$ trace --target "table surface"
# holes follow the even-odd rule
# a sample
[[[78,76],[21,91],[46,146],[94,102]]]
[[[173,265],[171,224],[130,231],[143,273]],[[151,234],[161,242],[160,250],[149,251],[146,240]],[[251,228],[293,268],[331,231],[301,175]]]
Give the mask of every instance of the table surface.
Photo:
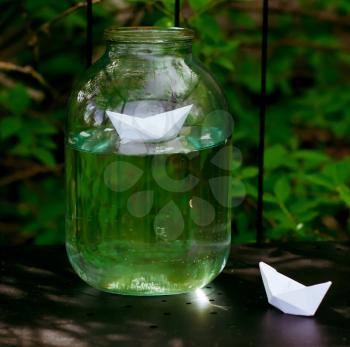
[[[114,295],[98,291],[83,283],[73,272],[67,260],[64,248],[58,246],[1,248],[0,307],[0,347],[36,347],[46,346],[53,347],[158,346],[164,347],[205,346],[276,346],[280,347],[297,346],[350,346],[350,243],[320,243],[304,244],[296,243],[258,247],[253,245],[233,246],[230,261],[222,274],[212,283],[197,293],[172,296],[148,297],[134,297]],[[268,305],[258,267],[258,261],[264,261],[274,266],[281,272],[307,285],[331,280],[333,284],[314,318],[287,315]]]

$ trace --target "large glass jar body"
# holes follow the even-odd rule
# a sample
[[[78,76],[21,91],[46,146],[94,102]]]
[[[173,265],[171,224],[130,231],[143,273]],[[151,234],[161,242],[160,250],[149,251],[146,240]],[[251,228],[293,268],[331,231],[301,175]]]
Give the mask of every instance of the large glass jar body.
[[[121,43],[110,41],[105,54],[87,73],[72,93],[66,131],[66,168],[67,196],[66,242],[69,259],[77,273],[90,285],[109,292],[137,295],[157,295],[181,293],[194,290],[207,284],[224,268],[230,248],[230,197],[229,193],[232,121],[225,111],[225,101],[218,87],[209,74],[193,60],[189,42],[171,43],[136,42]],[[190,110],[177,133],[168,136],[169,132],[161,135],[162,127],[158,125],[174,110],[183,110],[187,106]],[[112,122],[112,116],[120,114],[134,117],[133,128],[124,131]],[[142,129],[143,122],[155,115],[154,122]],[[166,128],[171,122],[170,118],[163,124]]]

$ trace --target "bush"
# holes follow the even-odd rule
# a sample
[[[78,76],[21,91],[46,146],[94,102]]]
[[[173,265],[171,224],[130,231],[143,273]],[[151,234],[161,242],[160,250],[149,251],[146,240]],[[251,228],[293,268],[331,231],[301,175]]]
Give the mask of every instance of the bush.
[[[349,240],[350,172],[349,143],[350,111],[350,53],[347,43],[350,13],[350,3],[346,0],[333,1],[317,0],[311,2],[301,0],[291,2],[271,1],[270,20],[268,83],[268,100],[266,152],[265,201],[264,221],[268,240]],[[44,244],[62,242],[64,233],[63,158],[63,123],[68,95],[75,77],[84,71],[85,43],[85,4],[70,0],[37,0],[5,1],[0,23],[2,31],[0,61],[0,105],[2,116],[0,120],[0,138],[2,149],[0,188],[3,196],[0,209],[1,243],[28,243]],[[235,122],[234,143],[242,154],[243,163],[235,162],[233,193],[237,199],[243,192],[239,180],[244,182],[246,194],[244,202],[233,209],[233,242],[249,242],[254,240],[257,187],[257,153],[260,75],[261,2],[190,0],[183,3],[182,24],[195,29],[197,36],[193,51],[212,71],[225,90]],[[119,25],[172,25],[173,1],[110,1],[94,4],[95,59],[103,50],[103,28],[112,23]]]

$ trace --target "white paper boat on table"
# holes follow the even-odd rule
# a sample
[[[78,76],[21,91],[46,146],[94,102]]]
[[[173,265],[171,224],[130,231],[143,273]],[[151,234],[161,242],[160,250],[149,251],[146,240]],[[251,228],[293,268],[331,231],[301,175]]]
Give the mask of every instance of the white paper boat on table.
[[[166,141],[176,137],[180,131],[193,105],[189,105],[184,107],[183,107],[166,112],[144,117],[142,117],[135,115],[132,116],[110,111],[106,111],[106,112],[118,134],[121,140],[121,143],[134,142],[155,142]]]
[[[269,303],[279,309],[283,312],[289,314],[307,316],[313,316],[320,304],[332,283],[332,281],[310,286],[305,286],[298,282],[278,272],[272,267],[260,261],[259,266],[263,282]]]

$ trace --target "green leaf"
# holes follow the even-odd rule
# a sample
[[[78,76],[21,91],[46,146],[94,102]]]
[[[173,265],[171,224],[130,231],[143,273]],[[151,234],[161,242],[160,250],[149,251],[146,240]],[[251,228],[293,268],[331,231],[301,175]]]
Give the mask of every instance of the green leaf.
[[[326,162],[329,161],[329,157],[324,153],[320,151],[314,150],[299,150],[294,153],[295,158],[303,160],[305,164],[308,168],[314,167]]]
[[[40,72],[47,76],[59,78],[60,76],[69,74],[74,75],[79,74],[84,68],[82,63],[81,65],[81,57],[74,52],[67,52],[64,54],[53,56],[49,59],[43,61],[40,66]]]
[[[305,198],[294,201],[293,202],[292,206],[290,207],[292,212],[297,215],[301,214],[314,209],[319,205],[321,201],[320,200],[315,198],[311,199],[308,199],[304,197]]]
[[[234,65],[231,58],[230,60],[228,57],[223,56],[216,60],[215,61],[216,64],[221,66],[227,70],[232,71],[234,70]]]
[[[53,141],[49,138],[45,138],[40,140],[40,145],[41,145],[47,149],[53,149],[57,148],[57,143]]]
[[[51,152],[43,148],[37,148],[33,151],[33,155],[37,158],[43,163],[47,165],[52,167],[55,166],[56,162],[54,157]]]
[[[39,233],[35,239],[35,245],[47,245],[56,244],[61,242],[61,238],[60,235],[52,230],[48,229],[47,229],[40,233]]]
[[[58,129],[51,124],[50,124],[48,120],[34,119],[27,122],[28,126],[33,133],[43,135],[52,135],[58,132],[59,129]]]
[[[269,193],[264,193],[263,198],[264,201],[266,202],[273,203],[277,203],[277,200],[275,196]]]
[[[232,202],[232,206],[236,206],[240,204],[243,201],[247,194],[246,189],[246,187],[243,182],[238,179],[233,178],[231,181]]]
[[[0,122],[0,136],[2,139],[6,139],[17,133],[21,127],[22,123],[20,118],[13,116],[11,117],[7,117],[3,118]]]
[[[257,197],[257,193],[258,194],[256,185],[254,185],[244,182],[247,196],[251,196],[255,198]]]
[[[334,188],[334,184],[330,178],[322,174],[310,174],[312,175],[307,175],[305,176],[305,180],[316,185],[320,186],[333,190]]]
[[[2,91],[2,93],[0,93],[0,103],[2,104],[9,110],[13,113],[17,115],[21,115],[27,109],[30,104],[30,99],[27,93],[26,89],[23,85],[19,83],[14,87],[10,89]]]
[[[252,178],[257,176],[258,174],[258,168],[256,167],[247,167],[243,168],[241,173],[240,175],[242,179]]]
[[[337,192],[338,190],[339,195],[344,202],[349,206],[350,206],[350,188],[347,186],[343,185],[339,187],[338,186]]]
[[[323,171],[323,174],[329,178],[332,179],[335,185],[339,185],[346,184],[350,179],[350,159],[344,159],[344,160],[333,163],[330,164],[325,167]]]
[[[161,1],[164,7],[165,11],[165,12],[169,12],[173,13],[174,11],[174,0],[163,0]],[[145,4],[149,2],[149,0],[141,0],[141,2],[145,3]],[[138,0],[128,0],[131,2],[138,2]],[[180,1],[180,7],[182,2],[183,1]]]
[[[30,103],[30,99],[24,86],[20,84],[19,84],[14,88],[12,89],[9,95],[9,103],[8,105],[12,112],[16,114],[22,114],[28,107]]]
[[[193,10],[198,11],[198,10],[202,10],[211,3],[211,0],[189,0],[189,2]]]
[[[289,198],[291,190],[290,188],[290,184],[288,180],[285,176],[283,176],[277,181],[274,187],[274,192],[276,197],[280,202],[284,202]]]
[[[310,210],[310,211],[302,213],[298,215],[300,221],[305,222],[303,223],[308,222],[318,217],[320,213],[318,210]]]
[[[73,13],[65,18],[65,28],[70,28],[68,27],[77,28],[84,28],[86,25],[86,21],[85,17],[81,15],[82,14],[75,12],[77,13]]]
[[[288,157],[287,152],[287,151],[283,146],[279,145],[274,145],[274,146],[267,148],[265,152],[265,168],[268,170],[272,170],[277,168],[286,164],[286,161]]]
[[[278,226],[267,230],[267,234],[269,239],[274,240],[280,240],[287,236],[290,231],[290,228],[285,226]]]
[[[220,27],[214,17],[206,14],[204,14],[198,17],[197,17],[192,21],[194,26],[197,30],[198,34],[206,41],[206,45],[201,45],[202,49],[210,47],[209,45],[214,43],[215,44],[219,43],[222,44],[223,34]],[[213,52],[217,51],[217,47],[211,47],[212,51]]]
[[[156,26],[163,27],[171,27],[175,24],[173,24],[173,19],[168,17],[164,17],[160,18],[160,19],[156,21],[154,25]]]

